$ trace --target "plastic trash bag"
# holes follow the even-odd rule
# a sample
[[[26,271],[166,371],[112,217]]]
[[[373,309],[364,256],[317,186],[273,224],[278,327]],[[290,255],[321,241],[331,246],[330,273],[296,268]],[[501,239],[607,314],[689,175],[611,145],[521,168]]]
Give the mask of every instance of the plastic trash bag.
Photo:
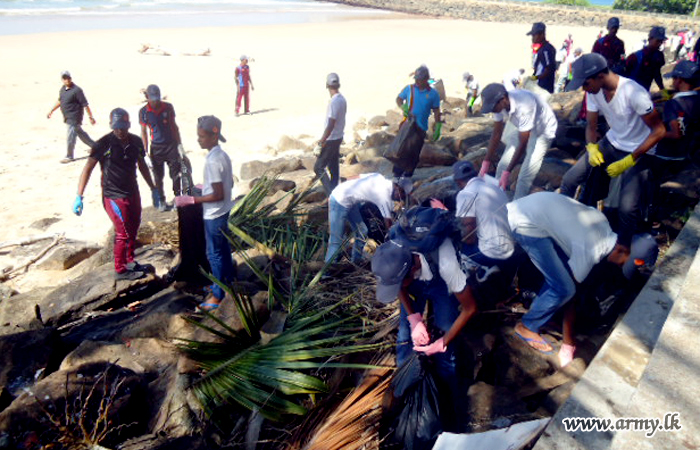
[[[393,397],[391,401],[393,405],[394,412],[399,411],[394,423],[394,439],[403,444],[406,450],[427,450],[431,448],[438,436],[443,430],[442,421],[440,415],[439,394],[435,378],[434,368],[429,357],[415,353],[397,371],[392,382],[389,394]]]

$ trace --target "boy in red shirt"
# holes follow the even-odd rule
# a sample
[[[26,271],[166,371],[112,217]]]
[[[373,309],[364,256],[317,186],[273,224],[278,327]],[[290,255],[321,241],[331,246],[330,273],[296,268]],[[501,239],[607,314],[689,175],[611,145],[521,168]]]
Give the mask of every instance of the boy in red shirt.
[[[242,100],[244,99],[245,103],[244,113],[249,115],[249,88],[254,90],[253,84],[250,75],[250,69],[248,65],[248,60],[247,56],[243,55],[240,58],[241,64],[235,68],[235,80],[237,89],[236,108],[236,115],[239,115]]]

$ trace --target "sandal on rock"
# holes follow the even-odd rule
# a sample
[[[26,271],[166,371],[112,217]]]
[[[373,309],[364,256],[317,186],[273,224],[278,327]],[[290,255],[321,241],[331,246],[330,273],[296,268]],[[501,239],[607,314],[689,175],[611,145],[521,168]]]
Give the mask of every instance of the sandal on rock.
[[[534,338],[528,338],[522,335],[517,331],[514,330],[515,335],[523,341],[527,346],[536,351],[545,355],[549,355],[553,353],[553,347],[550,351],[541,350],[530,344],[532,343],[551,346],[545,339],[540,337],[540,339]]]
[[[211,312],[219,308],[220,304],[216,303],[208,302],[204,302],[199,304],[196,308],[197,313],[198,312]]]

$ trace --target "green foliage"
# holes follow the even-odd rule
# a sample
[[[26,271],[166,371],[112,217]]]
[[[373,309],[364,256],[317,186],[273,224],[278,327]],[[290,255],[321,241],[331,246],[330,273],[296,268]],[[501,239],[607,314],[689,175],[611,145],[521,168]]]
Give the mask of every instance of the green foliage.
[[[590,1],[588,0],[545,0],[545,3],[559,5],[575,6],[590,7],[591,5]]]
[[[695,0],[615,0],[612,9],[645,11],[650,12],[686,15],[692,13],[695,5]]]

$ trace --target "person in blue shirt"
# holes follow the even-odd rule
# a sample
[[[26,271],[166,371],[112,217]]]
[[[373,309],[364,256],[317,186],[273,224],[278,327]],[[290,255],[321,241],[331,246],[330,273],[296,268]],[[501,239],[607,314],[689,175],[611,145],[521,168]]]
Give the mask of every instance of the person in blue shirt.
[[[441,124],[440,101],[439,93],[429,85],[430,74],[428,68],[422,64],[414,73],[415,83],[405,87],[396,99],[397,105],[403,110],[405,118],[411,115],[415,118],[415,128],[408,138],[406,143],[408,147],[406,154],[412,157],[408,160],[394,165],[393,172],[395,177],[411,178],[418,163],[420,154],[428,129],[428,119],[432,111],[435,117],[435,124]]]

